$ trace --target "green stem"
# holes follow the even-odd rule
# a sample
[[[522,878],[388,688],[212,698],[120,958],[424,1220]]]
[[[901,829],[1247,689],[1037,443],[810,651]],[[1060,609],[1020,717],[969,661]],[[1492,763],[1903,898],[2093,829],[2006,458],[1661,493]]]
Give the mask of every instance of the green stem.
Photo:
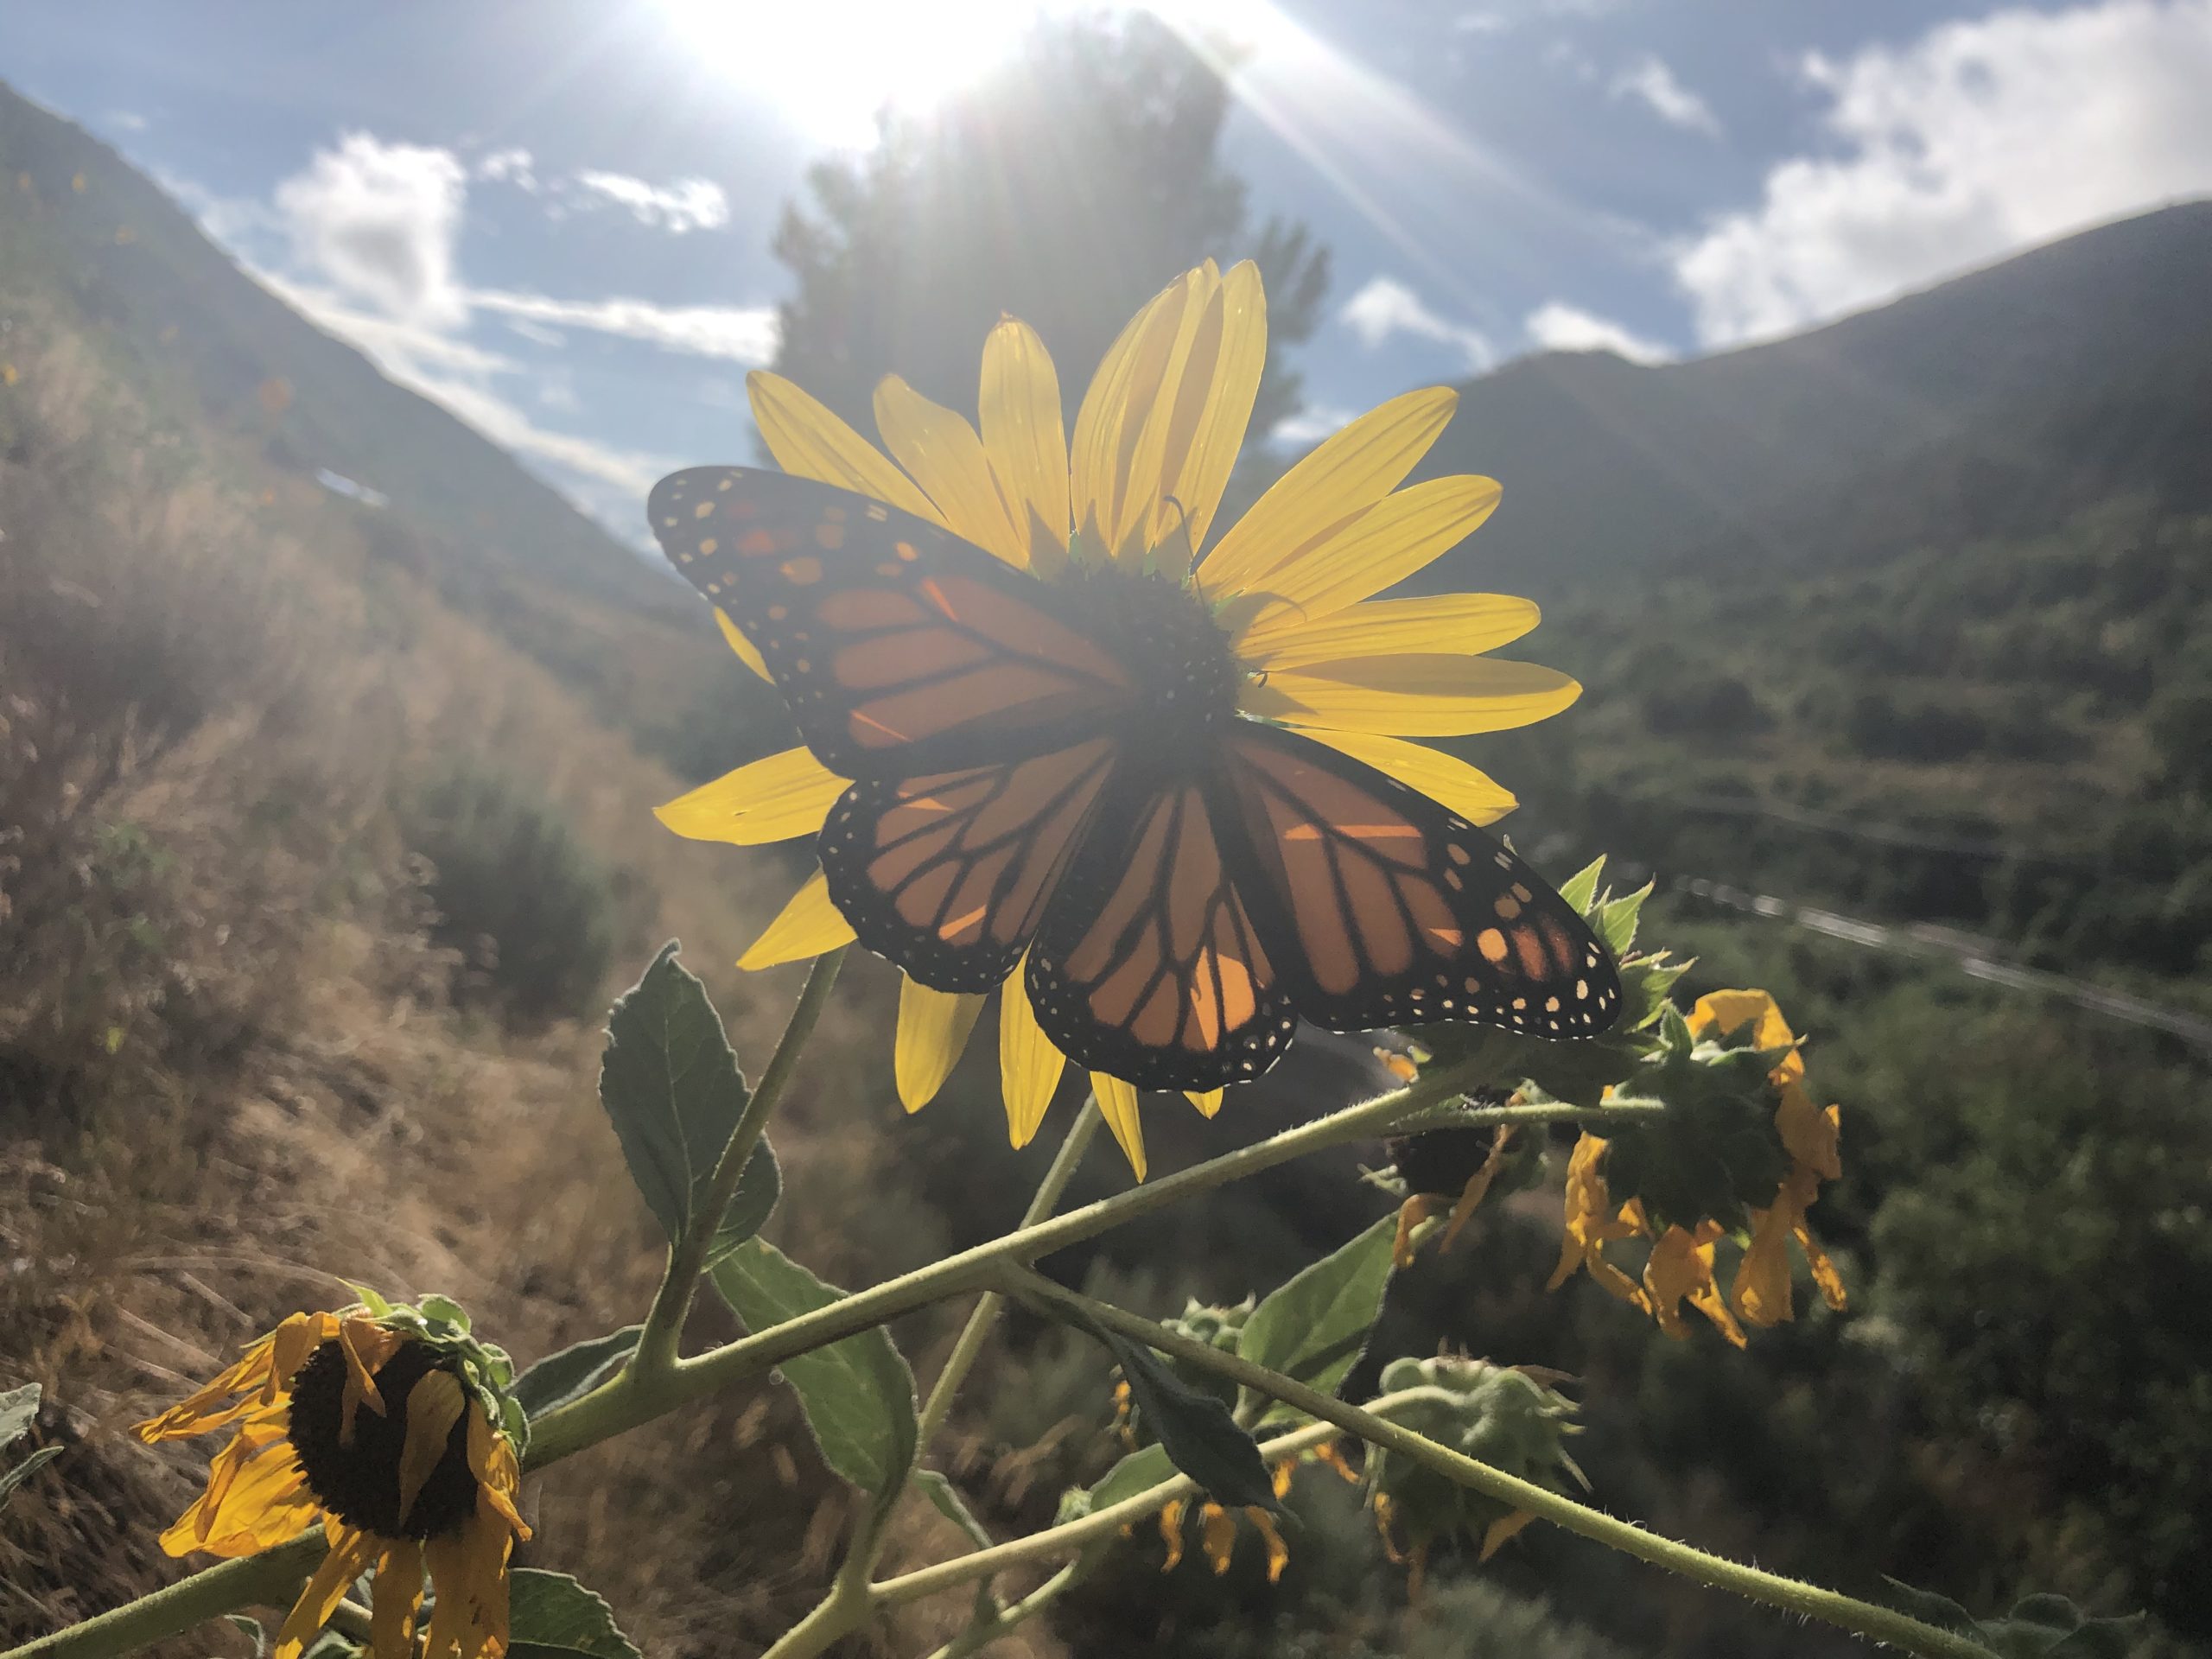
[[[681,1362],[650,1396],[611,1384],[550,1414],[534,1427],[526,1465],[537,1468],[660,1415],[674,1406],[774,1368],[784,1361],[953,1295],[990,1286],[1001,1263],[1030,1262],[1204,1192],[1337,1144],[1383,1135],[1399,1118],[1479,1085],[1491,1071],[1480,1059],[1426,1075],[1408,1087],[1322,1117],[1148,1185],[1141,1185],[975,1247],[762,1332]],[[1478,1109],[1459,1120],[1469,1126],[1623,1118],[1664,1112],[1664,1106],[1652,1103],[1597,1108],[1544,1104]]]
[[[1485,1465],[1382,1418],[1157,1324],[1064,1287],[1024,1267],[1012,1265],[1001,1269],[1006,1287],[1027,1299],[1078,1312],[1089,1319],[1178,1359],[1254,1389],[1465,1485],[1611,1548],[1711,1587],[1719,1588],[1932,1659],[1990,1659],[1980,1644],[1891,1609],[1705,1553],[1688,1544],[1666,1538]]]
[[[929,1659],[965,1659],[1039,1612],[1084,1576],[1084,1560],[1080,1557],[1066,1564],[1027,1595],[964,1628],[953,1640],[935,1651]]]
[[[625,1374],[636,1379],[632,1385],[645,1387],[671,1372],[677,1363],[681,1334],[712,1245],[747,1164],[788,1084],[836,982],[847,947],[839,947],[817,958],[776,1046],[715,1164],[701,1205],[670,1251],[667,1268],[643,1326],[637,1349]]]
[[[202,1623],[248,1606],[289,1607],[320,1561],[326,1545],[319,1526],[293,1540],[253,1555],[230,1560],[150,1592],[133,1601],[11,1649],[4,1659],[63,1659],[68,1656],[108,1656],[122,1654],[181,1635]]]
[[[948,1417],[959,1389],[979,1357],[1005,1302],[996,1291],[985,1291],[978,1299],[919,1412],[917,1447],[925,1452]],[[1103,1118],[1095,1095],[1087,1097],[1021,1217],[1017,1228],[1029,1228],[1047,1218],[1071,1182],[1102,1125]],[[864,1584],[881,1557],[893,1504],[883,1503],[866,1510],[839,1579],[847,1585]]]

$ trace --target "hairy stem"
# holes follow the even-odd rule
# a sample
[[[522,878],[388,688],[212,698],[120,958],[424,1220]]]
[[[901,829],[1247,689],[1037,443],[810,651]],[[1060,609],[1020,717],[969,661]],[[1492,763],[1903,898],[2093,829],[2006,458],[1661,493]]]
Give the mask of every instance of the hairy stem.
[[[633,1386],[645,1386],[672,1370],[677,1362],[681,1335],[711,1247],[747,1164],[788,1084],[838,976],[847,948],[842,946],[817,958],[780,1037],[711,1173],[702,1205],[671,1249],[667,1268],[643,1326],[634,1356],[624,1376],[637,1379]]]
[[[12,1649],[4,1659],[42,1659],[46,1656],[122,1655],[180,1635],[223,1614],[253,1606],[288,1607],[319,1563],[326,1547],[321,1529],[317,1526],[297,1538],[253,1555],[231,1560],[152,1592],[125,1605]]]
[[[1725,1590],[1932,1659],[1989,1659],[1986,1649],[1967,1638],[1891,1609],[1731,1560],[1662,1536],[1475,1460],[1365,1410],[1319,1393],[1281,1375],[1166,1329],[1158,1324],[1059,1286],[1027,1268],[1012,1264],[1001,1270],[1007,1287],[1027,1299],[1081,1313],[1097,1324],[1186,1363],[1248,1387],[1469,1487],[1622,1552],[1709,1586]]]

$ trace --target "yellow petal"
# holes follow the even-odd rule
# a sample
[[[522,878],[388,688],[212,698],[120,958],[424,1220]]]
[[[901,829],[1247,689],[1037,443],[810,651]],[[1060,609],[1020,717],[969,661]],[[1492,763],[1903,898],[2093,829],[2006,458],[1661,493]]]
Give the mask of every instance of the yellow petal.
[[[906,977],[902,982],[894,1048],[894,1070],[898,1095],[906,1112],[916,1112],[935,1097],[961,1055],[985,1000],[982,995],[940,992]]]
[[[772,680],[761,654],[720,607],[715,607],[714,611],[717,624],[727,643],[745,665],[764,680]]]
[[[1205,1116],[1210,1119],[1217,1115],[1224,1096],[1224,1090],[1219,1088],[1205,1091],[1185,1091],[1187,1099]]]
[[[443,1459],[452,1429],[466,1406],[466,1395],[458,1378],[446,1370],[434,1370],[424,1374],[409,1392],[405,1404],[406,1428],[398,1468],[398,1518],[404,1527],[422,1488]]]
[[[1225,1574],[1232,1562],[1236,1530],[1235,1517],[1221,1505],[1209,1502],[1203,1506],[1201,1513],[1201,1548],[1217,1577]]]
[[[1492,1522],[1486,1529],[1480,1548],[1478,1561],[1488,1561],[1505,1544],[1536,1518],[1533,1512],[1518,1509]]]
[[[1161,1569],[1163,1573],[1172,1572],[1180,1562],[1184,1551],[1183,1529],[1184,1500],[1172,1500],[1160,1510],[1157,1522],[1166,1549]]]
[[[654,815],[668,829],[688,838],[747,845],[765,844],[819,831],[831,805],[849,786],[849,781],[826,770],[808,749],[798,747],[753,762],[657,808]]]
[[[526,1540],[532,1536],[531,1529],[525,1523],[513,1501],[520,1484],[519,1465],[511,1444],[493,1427],[486,1414],[480,1408],[470,1414],[467,1444],[468,1465],[479,1482],[479,1508],[486,1505],[501,1518],[518,1537]]]
[[[1440,435],[1456,407],[1457,394],[1446,387],[1408,392],[1369,412],[1328,439],[1286,473],[1224,537],[1199,569],[1199,584],[1217,600],[1238,594],[1381,500],[1402,482]]]
[[[1289,1559],[1289,1550],[1273,1519],[1267,1511],[1252,1506],[1244,1511],[1265,1541],[1267,1577],[1270,1584],[1278,1583]]]
[[[411,1539],[388,1543],[376,1566],[373,1589],[370,1652],[372,1659],[413,1659],[414,1621],[423,1599],[423,1558],[421,1546]]]
[[[321,1630],[353,1583],[382,1554],[382,1541],[334,1521],[328,1523],[331,1548],[284,1620],[272,1650],[272,1659],[299,1659],[308,1643]]]
[[[1187,524],[1190,547],[1202,547],[1246,434],[1264,365],[1267,337],[1264,292],[1256,266],[1248,260],[1234,267],[1187,315],[1133,459],[1127,524],[1144,547],[1159,546]]]
[[[944,518],[916,485],[834,413],[789,380],[766,371],[753,371],[747,381],[753,416],[765,444],[784,471],[871,497],[941,525]]]
[[[1341,660],[1275,675],[1243,687],[1240,706],[1248,713],[1297,725],[1413,736],[1447,736],[1516,728],[1547,718],[1570,705],[1580,694],[1580,683],[1556,671],[1526,663],[1483,657],[1408,655]]]
[[[1069,461],[1059,385],[1054,365],[1040,339],[1027,325],[1010,318],[1001,321],[988,335],[983,350],[979,399],[981,438],[1002,495],[1019,518],[1032,569],[1055,569],[1065,555],[1069,517]]]
[[[879,431],[889,453],[932,499],[952,532],[988,550],[1011,564],[1026,568],[1028,545],[1009,514],[980,438],[963,416],[918,394],[899,376],[887,376],[877,386],[873,403]]]
[[[1033,1138],[1055,1095],[1065,1065],[1065,1058],[1039,1025],[1026,989],[1026,957],[1001,989],[999,1035],[1002,1092],[1013,1147],[1024,1147]]]
[[[399,1333],[383,1325],[365,1313],[347,1316],[341,1323],[338,1340],[347,1367],[347,1377],[341,1394],[340,1445],[351,1445],[358,1408],[365,1403],[377,1416],[386,1416],[389,1408],[374,1379],[403,1340]]]
[[[1147,1166],[1135,1089],[1126,1082],[1095,1071],[1090,1074],[1092,1086],[1104,1120],[1125,1154],[1139,1182],[1146,1179]]]
[[[1420,571],[1468,537],[1494,511],[1501,494],[1496,481],[1470,474],[1427,480],[1390,496],[1335,533],[1320,539],[1249,585],[1224,615],[1241,639],[1262,627],[1283,629],[1315,623]]]
[[[1169,284],[1139,312],[1109,349],[1088,388],[1077,416],[1071,452],[1071,505],[1076,529],[1091,541],[1093,550],[1119,556],[1130,518],[1129,504],[1141,492],[1130,474],[1140,439],[1179,338],[1211,289],[1206,270],[1192,270]],[[1147,510],[1157,498],[1157,473],[1147,481],[1152,493]]]
[[[813,957],[851,942],[855,937],[851,927],[829,898],[824,874],[818,868],[738,962],[739,968],[752,970]]]
[[[1316,728],[1300,728],[1304,734],[1368,764],[1433,799],[1475,824],[1485,825],[1502,818],[1517,804],[1515,796],[1473,766],[1439,749],[1377,734]]]
[[[1503,594],[1459,594],[1356,603],[1317,618],[1293,609],[1270,614],[1247,630],[1238,645],[1238,656],[1249,664],[1273,671],[1343,657],[1438,652],[1474,654],[1495,649],[1529,632],[1541,620],[1540,608],[1532,601]]]

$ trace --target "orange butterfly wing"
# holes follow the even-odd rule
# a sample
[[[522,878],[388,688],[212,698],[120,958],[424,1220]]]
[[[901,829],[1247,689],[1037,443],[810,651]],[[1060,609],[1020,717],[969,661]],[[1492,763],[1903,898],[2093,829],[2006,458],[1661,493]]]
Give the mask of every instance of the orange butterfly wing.
[[[1080,626],[1071,594],[1028,576],[933,524],[866,497],[784,474],[709,466],[676,473],[657,484],[647,503],[651,527],[671,561],[759,649],[807,745],[827,767],[853,779],[883,779],[1003,762],[1099,734],[1135,702],[1130,672]]]
[[[1272,950],[1296,975],[1291,995],[1300,1014],[1316,1024],[1344,1032],[1433,1020],[1473,1020],[1541,1036],[1592,1036],[1611,1027],[1622,1006],[1618,977],[1607,948],[1558,893],[1500,843],[1435,801],[1339,751],[1282,728],[1242,721],[1228,739],[1225,790],[1234,800],[1250,860],[1236,880]]]

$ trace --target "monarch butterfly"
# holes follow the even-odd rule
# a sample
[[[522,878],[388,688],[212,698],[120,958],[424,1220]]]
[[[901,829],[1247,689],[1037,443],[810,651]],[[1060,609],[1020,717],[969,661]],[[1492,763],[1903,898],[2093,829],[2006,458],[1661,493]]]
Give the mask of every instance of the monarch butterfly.
[[[931,989],[976,994],[995,987],[1027,957],[1026,988],[1044,1032],[1078,1064],[1147,1089],[1211,1090],[1264,1072],[1289,1043],[1299,1018],[1342,1032],[1438,1020],[1473,1020],[1544,1036],[1592,1036],[1611,1026],[1621,1004],[1615,964],[1580,916],[1509,850],[1444,806],[1345,753],[1236,711],[1240,667],[1200,594],[1175,574],[1072,561],[1061,581],[1044,582],[924,519],[864,496],[785,474],[706,466],[662,479],[648,499],[650,525],[670,559],[756,648],[816,758],[853,784],[830,810],[817,844],[830,895],[861,942]]]

